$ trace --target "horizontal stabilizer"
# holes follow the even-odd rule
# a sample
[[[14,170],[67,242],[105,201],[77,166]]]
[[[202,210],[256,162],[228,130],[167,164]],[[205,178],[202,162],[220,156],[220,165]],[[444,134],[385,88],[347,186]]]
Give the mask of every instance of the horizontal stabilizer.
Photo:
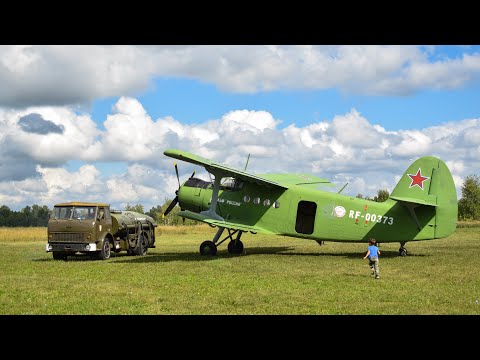
[[[434,200],[427,200],[416,198],[404,197],[394,196],[390,196],[390,199],[406,202],[418,204],[422,205],[433,206],[437,207],[436,200],[436,196]]]

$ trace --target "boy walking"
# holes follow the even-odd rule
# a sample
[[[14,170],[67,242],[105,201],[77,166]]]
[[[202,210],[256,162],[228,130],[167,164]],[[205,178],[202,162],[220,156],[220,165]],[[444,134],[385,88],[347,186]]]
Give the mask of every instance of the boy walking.
[[[373,275],[375,274],[375,279],[379,279],[379,255],[381,255],[380,251],[376,245],[376,241],[374,238],[370,238],[369,243],[368,250],[365,256],[364,255],[364,259],[368,258],[369,260],[369,264],[372,276]]]

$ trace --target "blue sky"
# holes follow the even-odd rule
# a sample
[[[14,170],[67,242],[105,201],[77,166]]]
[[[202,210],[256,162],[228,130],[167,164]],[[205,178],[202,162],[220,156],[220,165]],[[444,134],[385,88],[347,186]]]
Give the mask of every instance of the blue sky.
[[[185,124],[201,123],[211,119],[217,119],[233,109],[261,110],[270,112],[275,118],[282,120],[280,128],[293,123],[301,127],[311,123],[331,119],[336,115],[346,113],[354,108],[371,121],[381,125],[390,130],[409,129],[416,129],[450,121],[477,117],[480,103],[480,82],[454,91],[448,90],[420,90],[416,93],[408,96],[367,95],[345,94],[336,89],[329,89],[314,91],[299,90],[293,91],[283,90],[252,94],[241,94],[221,91],[215,85],[202,83],[196,80],[182,79],[155,79],[150,89],[135,96],[153,118],[171,116]],[[92,117],[100,126],[117,101],[118,97],[96,100],[92,107]]]
[[[0,203],[17,210],[27,205],[38,204],[52,206],[55,202],[76,200],[107,201],[117,208],[141,202],[147,210],[173,197],[177,182],[170,159],[163,155],[163,150],[174,147],[197,153],[240,168],[250,153],[249,170],[255,173],[278,172],[298,172],[311,173],[341,183],[349,182],[346,193],[374,196],[380,187],[391,191],[411,160],[424,155],[438,156],[447,163],[453,175],[459,196],[463,177],[480,173],[480,46],[331,46],[94,46],[37,46],[0,46]],[[181,177],[189,177],[193,168],[190,164],[181,164]]]

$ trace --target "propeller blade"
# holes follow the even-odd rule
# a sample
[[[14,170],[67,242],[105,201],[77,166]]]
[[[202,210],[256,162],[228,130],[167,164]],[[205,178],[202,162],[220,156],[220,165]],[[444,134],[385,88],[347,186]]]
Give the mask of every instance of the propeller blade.
[[[178,194],[172,201],[169,205],[166,210],[162,216],[162,218],[167,215],[168,215],[168,214],[178,202]]]
[[[180,186],[179,174],[177,164],[175,161],[174,166],[175,164],[175,169],[178,183],[179,185],[179,189],[181,185]]]

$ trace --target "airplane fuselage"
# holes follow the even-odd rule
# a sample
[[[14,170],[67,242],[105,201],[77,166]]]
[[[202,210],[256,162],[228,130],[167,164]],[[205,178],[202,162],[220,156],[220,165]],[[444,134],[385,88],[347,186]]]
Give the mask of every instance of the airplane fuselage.
[[[372,236],[379,242],[399,242],[432,239],[442,237],[435,234],[436,224],[435,208],[431,207],[417,207],[413,216],[410,210],[402,203],[391,199],[381,203],[325,191],[312,189],[304,186],[292,186],[287,189],[270,188],[247,182],[242,182],[240,187],[220,188],[216,211],[227,222],[255,226],[260,232],[323,241],[336,241],[365,242]],[[212,188],[210,183],[209,182],[184,184],[178,192],[180,208],[198,213],[209,208],[212,196]]]

